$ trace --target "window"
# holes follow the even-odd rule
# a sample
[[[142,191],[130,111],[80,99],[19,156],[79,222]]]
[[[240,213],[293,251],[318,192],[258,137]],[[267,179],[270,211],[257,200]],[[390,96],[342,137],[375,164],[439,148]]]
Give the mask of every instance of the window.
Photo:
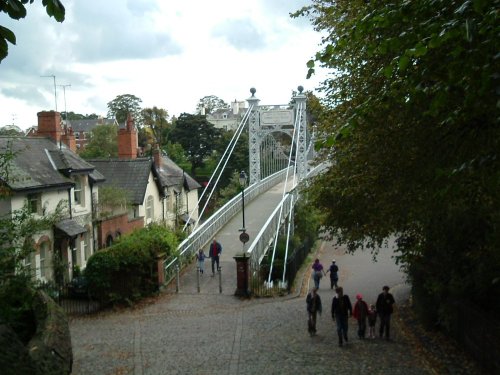
[[[40,275],[43,279],[47,280],[51,279],[50,257],[50,244],[47,240],[40,245]]]
[[[36,273],[36,256],[35,251],[32,251],[23,261],[24,271],[29,275],[33,277],[35,277]]]
[[[153,196],[149,195],[146,202],[146,221],[148,222],[153,220],[154,211],[153,200]]]
[[[32,213],[41,215],[42,213],[41,200],[41,195],[42,194],[39,193],[35,194],[28,194],[28,204],[29,212]]]
[[[90,231],[88,231],[84,233],[83,238],[83,249],[85,260],[87,261],[91,254],[90,251]]]
[[[85,205],[84,199],[85,197],[84,192],[84,188],[82,184],[83,177],[79,176],[75,176],[73,180],[75,184],[74,189],[74,198],[75,204],[83,206]]]

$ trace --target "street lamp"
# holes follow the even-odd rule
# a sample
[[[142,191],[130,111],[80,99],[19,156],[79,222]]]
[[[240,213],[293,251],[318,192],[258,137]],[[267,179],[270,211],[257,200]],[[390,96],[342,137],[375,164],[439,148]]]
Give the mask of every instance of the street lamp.
[[[241,230],[243,232],[245,232],[246,231],[245,226],[245,202],[244,198],[245,198],[244,192],[245,190],[247,180],[247,176],[245,172],[246,171],[241,171],[239,177],[239,182],[242,189],[242,212],[243,226]]]

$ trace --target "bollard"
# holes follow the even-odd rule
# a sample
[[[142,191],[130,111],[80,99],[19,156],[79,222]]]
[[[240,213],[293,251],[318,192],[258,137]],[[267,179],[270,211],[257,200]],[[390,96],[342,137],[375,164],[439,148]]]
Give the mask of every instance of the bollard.
[[[221,271],[221,267],[218,268],[219,282],[219,290],[221,294],[222,292],[222,282],[221,273],[222,275]]]
[[[198,267],[196,268],[197,274],[197,290],[199,294],[200,292],[200,268]]]
[[[180,285],[180,276],[179,267],[177,263],[176,265],[176,293],[180,292],[179,291]]]

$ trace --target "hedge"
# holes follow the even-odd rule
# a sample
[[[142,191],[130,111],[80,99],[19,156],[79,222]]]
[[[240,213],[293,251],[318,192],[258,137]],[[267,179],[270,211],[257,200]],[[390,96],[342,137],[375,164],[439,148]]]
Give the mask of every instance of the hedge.
[[[97,252],[89,258],[84,274],[88,281],[90,295],[106,303],[110,303],[136,300],[157,290],[157,274],[156,259],[159,254],[165,254],[166,256],[175,255],[178,244],[177,235],[169,229],[158,225],[151,225],[147,227],[139,229],[123,237],[114,245],[106,249]]]

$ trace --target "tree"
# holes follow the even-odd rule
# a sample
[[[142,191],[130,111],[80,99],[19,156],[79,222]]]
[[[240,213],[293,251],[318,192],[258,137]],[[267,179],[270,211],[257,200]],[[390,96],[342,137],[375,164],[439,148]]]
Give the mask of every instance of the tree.
[[[3,127],[0,127],[0,135],[3,136],[24,136],[24,132],[18,126],[14,125],[7,125]]]
[[[117,129],[116,125],[98,125],[92,130],[90,140],[83,150],[79,154],[83,159],[102,158],[115,158],[118,156]]]
[[[205,114],[210,114],[214,112],[215,110],[220,109],[228,109],[229,105],[223,101],[223,100],[218,97],[214,95],[209,95],[211,96],[206,96],[200,99],[196,107],[197,113],[202,113],[201,110],[203,107],[205,110]]]
[[[0,2],[0,12],[7,13],[10,18],[17,20],[26,17],[27,11],[25,5],[29,2],[31,5],[35,0],[10,0]],[[16,38],[14,32],[7,28],[0,25],[0,62],[8,56],[8,42],[16,46]],[[51,17],[53,16],[57,22],[63,22],[65,18],[65,9],[62,3],[58,0],[43,0],[42,4],[46,9],[47,14]]]
[[[220,137],[221,131],[208,122],[205,116],[182,113],[177,120],[174,127],[171,132],[170,137],[173,142],[181,144],[186,153],[191,164],[191,172],[194,174],[196,168],[204,165],[204,159],[212,153],[216,140]]]
[[[161,146],[166,145],[171,124],[168,120],[169,118],[168,112],[164,109],[155,106],[152,108],[146,108],[142,110],[141,114],[143,121],[145,127],[149,129],[154,138],[154,142]]]
[[[142,125],[141,108],[140,103],[142,103],[141,99],[133,95],[129,94],[122,94],[124,95],[119,95],[114,99],[107,103],[108,111],[107,117],[111,118],[115,118],[119,124],[124,123],[127,119],[129,113],[131,114],[134,120],[135,125],[139,127]]]
[[[94,113],[90,114],[85,114],[85,115],[77,113],[71,111],[67,113],[67,118],[69,121],[74,120],[80,120],[91,119],[95,120],[99,118],[99,116],[98,115]]]
[[[37,233],[52,228],[55,223],[61,219],[67,206],[67,201],[61,201],[54,212],[46,214],[38,218],[34,217],[29,208],[27,203],[20,209],[10,211],[0,214],[0,298],[0,321],[7,324],[17,333],[19,337],[27,342],[34,333],[32,329],[33,324],[31,312],[34,282],[31,271],[23,262],[33,255],[36,250],[32,239]],[[12,192],[8,186],[12,162],[16,156],[9,143],[7,148],[0,150],[0,202],[11,197]]]
[[[499,210],[500,199],[499,184],[500,138],[496,89],[499,67],[496,44],[499,28],[496,17],[499,1],[436,1],[430,0],[395,2],[337,1],[314,0],[312,4],[293,15],[309,16],[316,30],[325,33],[322,49],[307,65],[313,75],[316,63],[336,73],[322,84],[326,94],[327,116],[318,120],[322,158],[333,161],[328,171],[315,180],[312,190],[314,204],[325,212],[324,228],[353,251],[366,245],[375,247],[392,235],[396,237],[399,247],[399,259],[413,282],[413,288],[422,305],[434,307],[445,325],[456,300],[462,300],[491,309],[499,307],[500,293]]]

